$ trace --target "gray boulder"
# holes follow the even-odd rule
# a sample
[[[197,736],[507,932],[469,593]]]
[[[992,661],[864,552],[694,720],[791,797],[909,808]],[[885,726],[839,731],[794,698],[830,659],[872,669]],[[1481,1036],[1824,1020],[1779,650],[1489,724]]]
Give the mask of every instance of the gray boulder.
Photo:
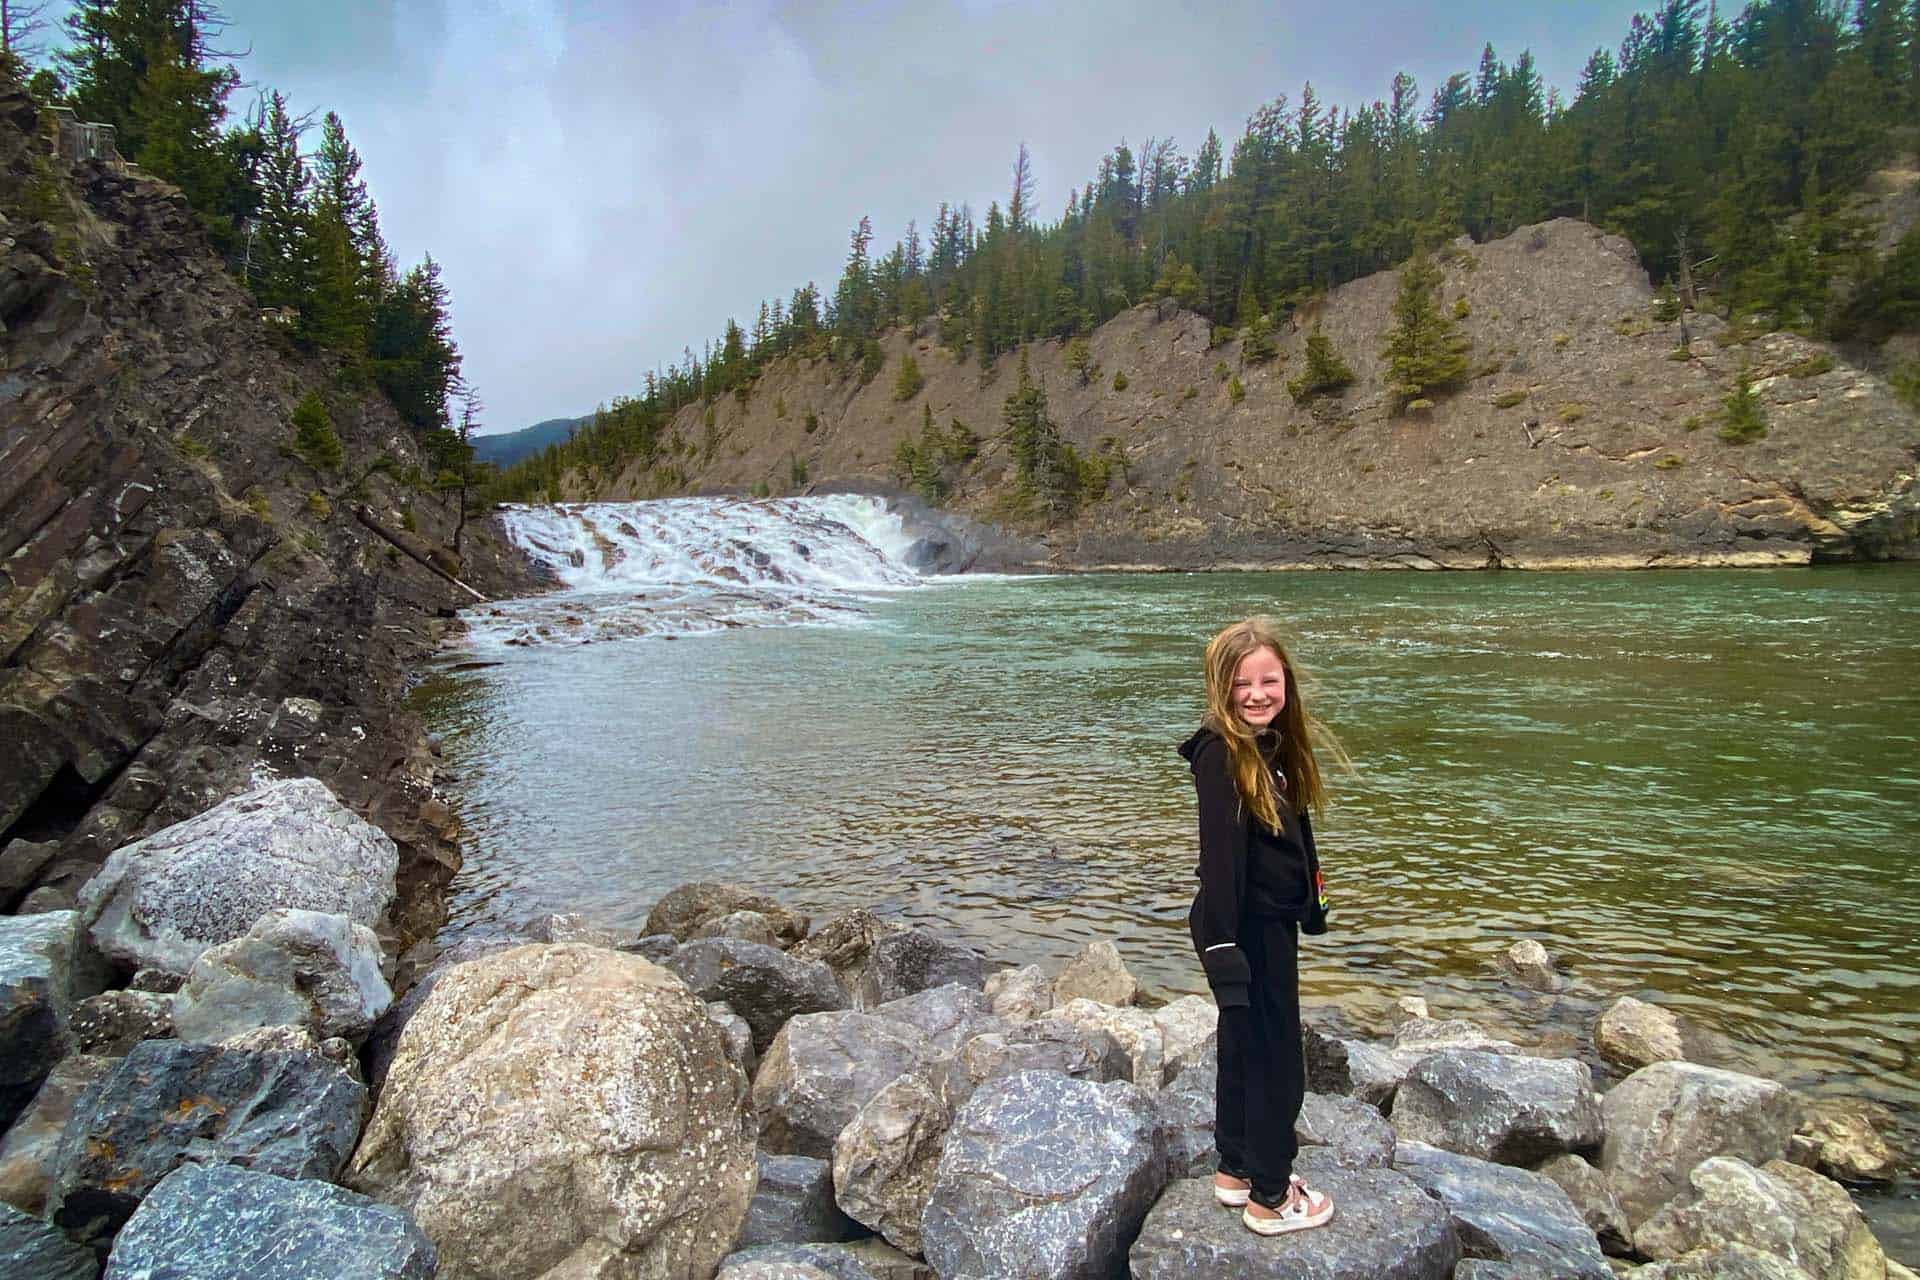
[[[286,907],[344,916],[359,925],[375,926],[394,897],[398,850],[390,838],[341,804],[321,781],[306,778],[275,781],[230,799],[197,816],[116,850],[80,893],[81,921],[98,950],[128,968],[153,967],[184,974],[205,948],[242,937],[270,909]]]
[[[1513,1164],[1530,1164],[1562,1152],[1597,1147],[1601,1137],[1601,1114],[1588,1066],[1574,1060],[1525,1058],[1471,1050],[1446,1050],[1423,1057],[1399,1086],[1393,1106],[1393,1127],[1400,1137],[1483,1159]]]
[[[1461,1019],[1412,1019],[1397,1026],[1390,1049],[1397,1057],[1408,1058],[1410,1063],[1418,1060],[1418,1056],[1449,1049],[1479,1050],[1496,1053],[1518,1053],[1518,1046],[1493,1036],[1474,1023]]]
[[[113,1057],[123,1057],[133,1046],[146,1040],[167,1038],[173,1035],[173,997],[167,994],[130,990],[113,990],[90,997],[77,1005],[68,1023],[76,1053]]]
[[[694,928],[689,937],[689,941],[705,938],[733,938],[777,948],[781,946],[782,938],[773,920],[761,912],[743,910],[712,918],[703,922]]]
[[[822,1270],[807,1263],[756,1259],[735,1262],[724,1260],[715,1280],[835,1280],[834,1273]]]
[[[51,1198],[54,1220],[79,1238],[101,1242],[115,1233],[160,1179],[184,1163],[232,1163],[289,1178],[335,1179],[352,1152],[366,1114],[367,1091],[336,1065],[314,1055],[251,1051],[159,1039],[139,1044],[81,1099],[60,1143]]]
[[[982,1032],[1008,1030],[1007,1024],[993,1015],[989,999],[978,989],[956,984],[945,984],[913,995],[871,1006],[870,1014],[917,1028],[936,1052],[944,1056],[953,1053],[963,1042]]]
[[[743,1227],[734,1245],[735,1250],[776,1243],[832,1242],[850,1239],[861,1230],[835,1203],[831,1162],[811,1157],[761,1153],[756,1156],[759,1178]]]
[[[1599,1162],[1630,1221],[1637,1227],[1686,1187],[1686,1175],[1698,1162],[1714,1156],[1729,1156],[1757,1165],[1784,1155],[1795,1126],[1796,1106],[1790,1092],[1774,1081],[1685,1062],[1661,1062],[1639,1069],[1605,1094],[1601,1104],[1605,1135]]]
[[[953,1113],[937,1088],[921,1075],[909,1073],[896,1077],[863,1106],[842,1130],[834,1142],[833,1183],[836,1201],[847,1214],[902,1250],[914,1254],[921,1253],[921,1225]]]
[[[1057,1006],[1037,1021],[1064,1021],[1088,1033],[1105,1033],[1119,1044],[1128,1057],[1128,1079],[1148,1090],[1160,1088],[1165,1077],[1166,1045],[1160,1026],[1146,1010],[1116,1007],[1081,998]]]
[[[867,972],[873,982],[870,1004],[884,1003],[952,982],[978,990],[985,986],[980,955],[964,944],[923,928],[913,927],[886,934],[875,941],[870,953]]]
[[[707,1013],[721,1030],[726,1042],[728,1056],[740,1067],[744,1075],[750,1079],[757,1069],[758,1057],[754,1049],[752,1028],[725,1001],[706,1002]]]
[[[1539,1174],[1446,1151],[1419,1143],[1401,1142],[1396,1149],[1395,1167],[1440,1201],[1452,1218],[1466,1256],[1506,1263],[1539,1280],[1612,1280],[1612,1271],[1596,1237],[1564,1192],[1551,1180]]]
[[[691,1276],[711,1273],[744,1222],[755,1174],[752,1124],[745,1108],[746,1085],[706,1007],[672,974],[635,955],[588,944],[525,945],[459,965],[444,975],[404,1029],[378,1104],[342,1182],[408,1212],[435,1243],[449,1276]]]
[[[101,990],[107,975],[80,944],[75,912],[56,911],[24,916],[0,917],[0,1129],[4,1129],[26,1108],[53,1067],[72,1048],[67,1023],[75,1004]]]
[[[1539,1164],[1536,1171],[1554,1182],[1566,1193],[1589,1227],[1594,1230],[1603,1250],[1613,1256],[1624,1256],[1632,1252],[1632,1230],[1626,1214],[1605,1175],[1580,1156],[1565,1153]]]
[[[351,1042],[339,1037],[319,1040],[307,1026],[276,1025],[249,1029],[220,1042],[225,1047],[256,1052],[298,1053],[318,1056],[334,1064],[363,1086],[365,1079],[358,1056]]]
[[[1308,1092],[1294,1127],[1304,1166],[1320,1171],[1330,1166],[1349,1169],[1386,1168],[1392,1164],[1396,1141],[1393,1128],[1374,1108],[1354,1099]]]
[[[1130,1280],[1249,1280],[1253,1277],[1286,1277],[1290,1280],[1449,1280],[1461,1258],[1460,1245],[1447,1212],[1406,1177],[1386,1169],[1317,1171],[1312,1184],[1333,1198],[1336,1216],[1325,1226],[1275,1238],[1259,1237],[1242,1226],[1240,1212],[1221,1209],[1213,1199],[1210,1177],[1196,1177],[1171,1184],[1147,1216],[1128,1256]]]
[[[1041,1018],[1009,1028],[980,1031],[968,1037],[952,1057],[936,1065],[933,1073],[949,1106],[957,1110],[982,1082],[1028,1070],[1048,1070],[1073,1078],[1103,1082],[1130,1077],[1130,1061],[1117,1042],[1106,1032],[1051,1018]]]
[[[143,1280],[164,1275],[169,1280],[308,1280],[322,1276],[370,1280],[433,1280],[438,1258],[434,1246],[404,1212],[316,1179],[296,1180],[234,1167],[184,1165],[162,1179],[141,1204],[114,1243],[103,1280]]]
[[[1878,1182],[1893,1179],[1898,1168],[1894,1152],[1883,1134],[1895,1131],[1896,1119],[1887,1108],[1860,1098],[1816,1098],[1803,1105],[1799,1132],[1806,1137],[1815,1168],[1833,1178],[1859,1182]]]
[[[1138,997],[1139,983],[1123,963],[1115,945],[1108,941],[1095,941],[1087,944],[1069,960],[1054,980],[1052,988],[1053,1004],[1063,1005],[1073,1000],[1083,998],[1114,1006],[1131,1006]]]
[[[1686,1187],[1635,1231],[1634,1242],[1639,1251],[1653,1259],[1678,1258],[1698,1249],[1743,1245],[1793,1264],[1816,1280],[1883,1280],[1886,1259],[1860,1211],[1844,1188],[1816,1173],[1779,1159],[1757,1168],[1739,1159],[1714,1156],[1689,1171]]]
[[[1633,1280],[1811,1280],[1807,1272],[1773,1255],[1745,1245],[1729,1244],[1691,1251],[1675,1259],[1653,1263],[1631,1271]]]
[[[1316,1008],[1302,1012],[1303,1046],[1308,1089],[1318,1092],[1352,1095],[1353,1090],[1348,1063],[1348,1041],[1353,1039],[1336,1009]]]
[[[1678,1018],[1667,1010],[1629,996],[1616,1000],[1596,1021],[1594,1036],[1595,1047],[1606,1060],[1630,1072],[1659,1061],[1681,1060],[1685,1057],[1681,1027]]]
[[[903,926],[881,920],[863,907],[834,918],[792,947],[790,953],[798,959],[818,960],[828,965],[848,994],[854,1009],[864,1010],[891,997],[880,994],[878,978],[872,968],[873,948],[883,938],[903,931]]]
[[[645,935],[668,934],[683,942],[693,939],[697,929],[711,921],[743,911],[757,912],[770,922],[782,946],[790,947],[807,935],[808,917],[790,910],[772,898],[741,885],[711,882],[696,882],[677,887],[662,897],[651,910],[641,932]]]
[[[95,1280],[100,1268],[94,1251],[73,1241],[55,1225],[0,1201],[0,1275],[12,1280]]]
[[[795,1015],[846,1009],[849,1000],[830,969],[821,962],[798,959],[773,947],[731,938],[708,938],[684,943],[664,964],[703,1000],[724,1002],[752,1028],[754,1049],[763,1054],[786,1021]]]
[[[526,931],[526,940],[541,943],[577,943],[619,950],[629,949],[639,940],[633,930],[592,923],[580,913],[549,913],[535,920]]]
[[[1215,1139],[1216,1087],[1215,1072],[1211,1067],[1191,1066],[1151,1096],[1165,1160],[1165,1180],[1168,1184],[1214,1172],[1218,1161]]]
[[[1023,1022],[1037,1017],[1053,1007],[1053,985],[1043,969],[1036,964],[1018,968],[1002,970],[990,975],[985,982],[985,993],[995,1014],[1011,1021]]]
[[[1043,1072],[1026,1072],[984,1083],[956,1116],[948,1134],[922,1225],[925,1256],[943,1280],[1000,1280],[1011,1276],[1084,1280],[1111,1275],[1123,1267],[1127,1249],[1163,1183],[1164,1157],[1149,1095],[1128,1083],[1093,1084]]]
[[[55,1065],[30,1104],[0,1138],[0,1201],[37,1216],[45,1210],[57,1168],[57,1159],[62,1136],[86,1090],[115,1067],[114,1058],[72,1053]]]
[[[1555,993],[1563,986],[1563,981],[1545,947],[1536,939],[1523,939],[1513,943],[1501,957],[1498,966],[1506,976],[1520,985],[1542,993]]]
[[[1345,1092],[1354,1098],[1383,1112],[1390,1111],[1401,1083],[1418,1059],[1418,1054],[1400,1055],[1367,1041],[1349,1040],[1342,1043],[1341,1061],[1346,1082]],[[1316,1074],[1310,1067],[1308,1075],[1310,1087],[1322,1089],[1323,1074]]]
[[[1186,1046],[1177,1053],[1170,1053],[1165,1064],[1165,1078],[1170,1082],[1189,1069],[1203,1066],[1209,1074],[1217,1074],[1218,1050],[1217,1032],[1197,1042]],[[1308,1087],[1312,1088],[1311,1078]]]
[[[1164,1080],[1170,1080],[1209,1044],[1217,1046],[1218,1008],[1210,998],[1184,995],[1151,1012],[1162,1042]]]
[[[183,1040],[217,1042],[258,1027],[290,1025],[308,1028],[317,1039],[344,1038],[358,1044],[392,1003],[392,993],[381,971],[382,947],[373,931],[342,916],[281,907],[264,913],[244,937],[206,948],[194,962],[180,991],[173,998],[174,1033]]]
[[[918,1030],[906,1024],[864,1013],[842,1011],[799,1015],[788,1021],[762,1056],[752,1087],[753,1107],[759,1123],[760,1146],[768,1152],[831,1159],[835,1139],[860,1108],[896,1077],[907,1071],[929,1072],[937,1059]]]
[[[880,1280],[852,1245],[842,1243],[776,1243],[743,1248],[723,1258],[715,1280],[814,1280],[817,1275],[833,1280]]]

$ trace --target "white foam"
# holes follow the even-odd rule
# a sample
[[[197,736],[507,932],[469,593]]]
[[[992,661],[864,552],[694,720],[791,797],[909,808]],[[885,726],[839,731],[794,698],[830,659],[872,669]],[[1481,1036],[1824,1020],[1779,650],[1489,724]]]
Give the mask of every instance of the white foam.
[[[534,600],[510,602],[470,612],[475,647],[584,643],[617,637],[702,634],[745,626],[850,625],[868,617],[862,603],[876,593],[916,588],[924,581],[902,562],[910,544],[899,517],[879,498],[835,495],[762,500],[686,499],[508,508],[503,517],[509,537],[566,584],[567,590]]]

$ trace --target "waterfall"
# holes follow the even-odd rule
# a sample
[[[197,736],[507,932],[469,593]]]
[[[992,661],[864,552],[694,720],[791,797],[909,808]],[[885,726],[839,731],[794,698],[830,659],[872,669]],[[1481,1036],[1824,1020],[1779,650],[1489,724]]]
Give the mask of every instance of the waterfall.
[[[700,498],[508,508],[502,518],[511,539],[566,584],[561,592],[469,611],[477,646],[573,644],[630,636],[691,635],[749,626],[857,623],[868,616],[862,604],[874,594],[918,587],[922,579],[902,562],[911,540],[882,499],[849,495],[758,500]]]

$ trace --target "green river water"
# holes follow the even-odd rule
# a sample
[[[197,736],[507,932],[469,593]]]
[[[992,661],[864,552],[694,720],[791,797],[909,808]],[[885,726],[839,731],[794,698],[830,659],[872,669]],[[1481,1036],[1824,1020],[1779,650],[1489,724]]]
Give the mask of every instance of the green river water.
[[[1205,990],[1184,931],[1194,864],[1193,791],[1174,746],[1198,722],[1200,648],[1213,629],[1254,611],[1280,618],[1310,679],[1309,700],[1353,757],[1317,830],[1333,902],[1332,931],[1303,949],[1305,1000],[1340,1006],[1361,1029],[1385,1031],[1397,995],[1425,995],[1436,1016],[1468,1016],[1524,1042],[1582,1043],[1596,1013],[1621,993],[1656,1000],[1701,1028],[1705,1060],[1895,1107],[1912,1150],[1920,1094],[1920,570],[1865,565],[1804,570],[1660,573],[1103,575],[949,582],[870,599],[864,625],[764,629],[484,653],[495,665],[438,675],[419,697],[444,739],[469,842],[446,936],[495,931],[551,910],[636,926],[664,890],[694,878],[747,882],[822,918],[854,906],[953,931],[997,963],[1057,963],[1090,939],[1112,939],[1143,982],[1166,996]],[[1492,962],[1518,937],[1544,941],[1571,982],[1561,997],[1532,996],[1500,981]],[[1869,1206],[1894,1257],[1920,1242],[1910,1180]]]

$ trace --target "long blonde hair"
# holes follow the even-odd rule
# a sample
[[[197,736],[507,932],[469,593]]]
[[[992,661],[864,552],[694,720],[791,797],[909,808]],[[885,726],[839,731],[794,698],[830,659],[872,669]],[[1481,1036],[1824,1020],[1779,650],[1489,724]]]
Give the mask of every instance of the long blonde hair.
[[[1276,735],[1271,761],[1285,775],[1290,801],[1296,813],[1324,808],[1326,793],[1315,751],[1316,740],[1329,747],[1343,762],[1347,757],[1329,731],[1308,711],[1301,696],[1299,672],[1272,620],[1257,616],[1223,629],[1208,642],[1203,661],[1207,707],[1204,725],[1226,741],[1231,769],[1243,804],[1270,830],[1279,832],[1278,791],[1260,737]],[[1285,704],[1269,729],[1256,731],[1241,718],[1232,700],[1233,679],[1242,659],[1262,648],[1273,652],[1284,668]]]

